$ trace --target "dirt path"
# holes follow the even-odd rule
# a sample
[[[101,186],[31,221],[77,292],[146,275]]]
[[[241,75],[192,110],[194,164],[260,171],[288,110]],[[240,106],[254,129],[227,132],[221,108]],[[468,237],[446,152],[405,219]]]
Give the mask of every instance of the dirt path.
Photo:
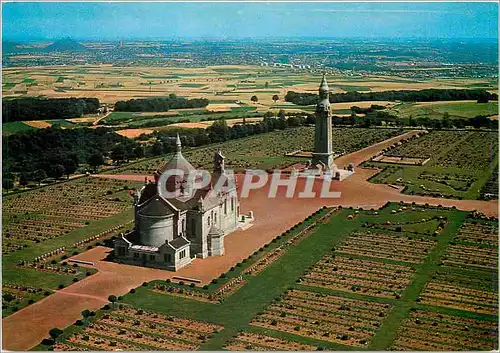
[[[192,264],[174,273],[160,270],[124,265],[103,261],[110,249],[102,247],[97,247],[74,257],[79,260],[92,261],[99,272],[49,296],[43,300],[25,308],[3,320],[3,348],[10,350],[27,350],[40,342],[52,327],[63,328],[71,324],[80,317],[81,311],[85,309],[95,310],[103,306],[109,295],[122,295],[146,281],[169,278],[175,275],[196,278],[205,283],[224,272],[284,231],[300,221],[320,207],[337,205],[370,208],[377,208],[389,201],[399,201],[423,203],[434,205],[453,206],[465,210],[478,210],[488,215],[498,215],[498,201],[491,202],[472,200],[452,200],[405,195],[387,185],[373,184],[366,181],[377,171],[357,168],[355,174],[342,182],[334,182],[329,190],[341,192],[341,198],[322,198],[300,199],[295,196],[305,188],[305,179],[298,179],[294,197],[286,198],[286,188],[280,187],[275,198],[268,198],[269,182],[265,187],[251,191],[249,198],[241,198],[241,212],[246,213],[252,209],[256,218],[255,224],[247,230],[234,232],[226,237],[225,242],[226,255],[219,257],[213,257],[202,260],[196,258]],[[410,132],[336,159],[339,166],[350,163],[357,165],[391,144],[414,133]],[[144,181],[145,175],[94,175],[100,177]],[[322,186],[322,181],[316,181],[312,191],[318,193]],[[239,175],[238,183],[243,181]]]

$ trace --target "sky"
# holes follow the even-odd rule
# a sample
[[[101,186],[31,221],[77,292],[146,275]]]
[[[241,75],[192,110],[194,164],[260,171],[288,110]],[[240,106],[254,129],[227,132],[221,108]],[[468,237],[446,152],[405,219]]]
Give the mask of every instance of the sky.
[[[176,39],[223,39],[299,37],[423,38],[498,38],[498,3],[462,2],[405,3],[355,2],[280,2],[197,2],[171,2],[165,3],[141,2],[76,2],[70,3],[15,2],[2,4],[2,34],[4,40],[24,41],[29,40],[50,40],[69,37],[79,40]]]

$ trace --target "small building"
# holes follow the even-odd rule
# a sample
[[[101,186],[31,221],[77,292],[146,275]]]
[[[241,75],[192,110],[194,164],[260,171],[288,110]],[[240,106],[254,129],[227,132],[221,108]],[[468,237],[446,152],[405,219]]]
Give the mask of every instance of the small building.
[[[188,177],[196,174],[196,169],[182,156],[180,137],[176,138],[177,150],[174,156],[162,167],[155,172],[155,182],[146,182],[143,188],[134,194],[134,230],[114,241],[114,257],[117,262],[166,269],[175,271],[191,263],[195,257],[204,258],[211,256],[219,256],[224,254],[224,239],[226,235],[254,220],[240,215],[240,208],[234,175],[226,172],[224,164],[225,158],[219,150],[214,154],[214,168],[207,185],[195,190]],[[182,175],[172,174],[173,170],[182,171]],[[176,197],[169,197],[173,192],[177,193]],[[200,183],[200,177],[196,176],[195,181]]]

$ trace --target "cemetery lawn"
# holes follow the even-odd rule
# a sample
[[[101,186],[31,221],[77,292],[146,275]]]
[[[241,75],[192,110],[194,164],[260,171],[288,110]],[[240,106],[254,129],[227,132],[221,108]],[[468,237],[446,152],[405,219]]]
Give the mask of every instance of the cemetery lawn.
[[[420,298],[434,279],[437,270],[458,275],[464,272],[474,277],[474,267],[466,266],[460,269],[443,267],[443,262],[465,222],[472,222],[473,226],[490,225],[495,228],[495,222],[468,220],[469,213],[452,209],[397,204],[392,203],[376,211],[358,211],[347,209],[337,211],[325,221],[319,223],[312,233],[290,248],[280,257],[255,276],[245,275],[246,284],[217,304],[153,292],[152,283],[136,288],[135,293],[125,294],[119,303],[152,312],[182,318],[186,318],[223,326],[222,330],[212,335],[198,347],[202,350],[221,350],[236,342],[241,332],[263,335],[290,343],[299,343],[331,350],[384,350],[413,341],[399,328],[420,310],[427,310],[436,315],[447,315],[457,320],[472,320],[473,325],[495,325],[496,316],[463,309],[459,310],[442,305],[422,302]],[[363,307],[385,307],[385,314],[378,318],[379,325],[370,331],[370,338],[361,342],[345,334],[341,338],[333,332],[333,336],[313,336],[308,329],[296,325],[295,332],[285,329],[286,322],[296,314],[276,316],[278,324],[270,325],[265,316],[276,315],[272,308],[292,300],[297,295],[303,295],[322,300],[354,303],[353,311],[342,314],[345,320],[356,319],[363,321]],[[335,281],[330,285],[320,282],[309,282],[321,268],[316,266],[326,258],[332,258],[345,263],[369,261],[373,264],[385,265],[387,272],[393,267],[411,269],[407,283],[388,296],[383,294],[339,287],[339,282]],[[456,347],[482,347],[490,344],[489,338],[477,337],[473,343],[464,341],[457,335]],[[382,286],[389,276],[383,274],[382,280],[376,280],[377,273],[368,268],[364,280],[373,280],[376,286]],[[397,252],[383,253],[384,244],[409,249]],[[423,335],[422,341],[432,345],[432,329]],[[485,286],[492,284],[498,279],[478,276]],[[72,326],[65,330],[65,340],[79,330]],[[367,233],[374,241],[368,244],[362,239]],[[285,306],[280,310],[295,311],[297,306]],[[325,321],[327,316],[318,328],[336,321]],[[100,317],[107,310],[100,310],[95,317]],[[498,293],[494,288],[492,294],[498,299]],[[398,225],[408,230],[397,231]],[[422,245],[429,251],[421,252]],[[37,349],[48,349],[43,344]],[[380,236],[381,245],[375,241]],[[326,304],[324,311],[333,304]],[[346,272],[349,266],[340,268]],[[370,288],[361,283],[362,288]],[[440,222],[428,222],[435,219]],[[353,329],[354,338],[357,331]],[[397,278],[405,278],[398,274]],[[336,311],[329,311],[333,315]]]

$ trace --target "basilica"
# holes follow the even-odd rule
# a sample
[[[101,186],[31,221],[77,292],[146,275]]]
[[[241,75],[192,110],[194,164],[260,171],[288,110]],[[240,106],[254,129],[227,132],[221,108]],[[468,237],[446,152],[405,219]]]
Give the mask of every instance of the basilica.
[[[175,155],[154,174],[155,181],[146,183],[139,192],[134,192],[134,217],[135,227],[130,233],[123,235],[114,242],[114,257],[117,262],[165,269],[175,271],[191,263],[194,258],[224,255],[224,237],[250,221],[247,216],[240,216],[239,203],[234,175],[225,171],[224,158],[220,150],[214,153],[214,166],[207,185],[197,189],[191,189],[193,184],[189,182],[188,176],[195,174],[196,170],[182,155],[181,139],[177,135]],[[172,171],[182,171],[182,173],[172,175]],[[216,187],[224,184],[224,188]],[[176,197],[171,196],[177,191]]]

